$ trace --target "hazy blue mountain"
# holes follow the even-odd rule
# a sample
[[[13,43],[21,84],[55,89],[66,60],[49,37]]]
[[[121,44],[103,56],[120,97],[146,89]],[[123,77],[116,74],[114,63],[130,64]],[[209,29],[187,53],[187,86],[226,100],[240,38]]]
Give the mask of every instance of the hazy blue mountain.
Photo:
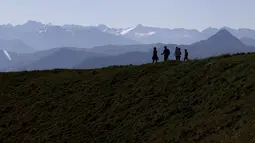
[[[41,32],[37,30],[43,30],[45,27],[51,25],[49,24],[50,25],[45,25],[39,22],[30,20],[28,21],[24,24],[15,26],[16,27],[12,27],[18,32],[28,33],[33,32]]]
[[[126,38],[102,32],[95,28],[83,29],[76,28],[71,30],[69,30],[59,26],[48,26],[46,30],[40,33],[39,36],[37,33],[37,42],[33,44],[35,47],[39,43],[44,46],[38,47],[41,49],[46,49],[45,47],[51,48],[58,47],[66,46],[71,47],[87,48],[91,48],[95,46],[99,46],[103,45],[112,44],[119,45],[138,44],[138,42]],[[28,40],[24,40],[24,41],[29,42]]]
[[[100,30],[94,27],[86,27],[74,25],[68,25],[60,26],[48,24],[43,24],[39,22],[32,21],[28,21],[28,22],[22,25],[13,26],[11,25],[0,25],[0,39],[9,40],[18,39],[22,41],[26,44],[35,49],[39,50],[43,50],[58,47],[66,46],[70,47],[91,48],[95,46],[99,46],[106,45],[110,44],[119,45],[140,44],[136,41],[122,36],[119,36],[100,31]]]
[[[8,67],[11,66],[16,66],[14,65],[22,60],[19,56],[20,55],[14,52],[10,52],[3,49],[0,49],[0,71],[3,71],[3,69]]]
[[[202,31],[201,32],[205,39],[206,38],[207,39],[208,38],[215,34],[220,30],[216,28],[208,27],[210,28],[207,28]]]
[[[7,50],[0,50],[0,68],[3,68],[11,64],[12,64],[12,58],[11,60],[12,56],[11,53],[6,51]]]
[[[25,53],[29,53],[36,52],[34,51],[36,50],[31,47],[27,45],[20,40],[18,39],[8,40],[0,39],[0,49],[3,49],[10,52]]]
[[[99,29],[105,32],[106,32],[117,35],[126,37],[140,42],[145,44],[160,43],[166,43],[185,44],[190,44],[199,40],[204,37],[200,33],[200,32],[194,29],[186,29],[180,28],[172,29],[153,27],[145,26],[141,24],[137,24],[139,25],[131,26],[133,27],[119,29],[109,28],[107,26],[103,25],[99,25]]]
[[[140,24],[131,27],[125,28],[110,28],[103,24],[100,24],[96,26],[84,26],[71,24],[62,26],[49,24],[43,24],[39,22],[33,21],[29,21],[24,24],[14,26],[9,24],[5,25],[0,25],[0,39],[7,40],[19,40],[26,45],[36,50],[43,50],[58,47],[69,47],[90,48],[98,46],[111,45],[127,45],[148,44],[163,43],[182,44],[186,45],[194,43],[199,41],[204,40],[215,34],[222,29],[227,29],[231,34],[240,39],[244,37],[251,38],[255,39],[255,30],[242,28],[238,29],[235,29],[227,27],[223,27],[219,29],[209,27],[202,31],[201,32],[195,29],[174,28],[174,29],[163,28],[147,26]],[[13,52],[20,52],[19,49],[14,48]],[[16,41],[11,41],[14,43]]]
[[[255,30],[251,29],[243,28],[235,29],[227,27],[223,27],[219,29],[224,29],[228,30],[231,34],[240,39],[244,37],[252,38],[255,39]]]
[[[104,32],[105,32],[126,37],[140,42],[145,44],[160,43],[165,43],[186,44],[191,44],[208,38],[217,33],[219,30],[224,29],[228,30],[231,34],[240,39],[244,37],[253,38],[255,39],[255,30],[244,28],[235,29],[227,27],[217,28],[208,27],[200,32],[198,30],[192,29],[177,28],[171,29],[165,28],[153,27],[145,26],[140,24],[127,28],[121,28],[117,29],[113,28],[109,28],[105,25],[98,25],[98,29]]]
[[[40,51],[33,53],[19,54],[11,52],[8,52],[10,55],[11,60],[10,61],[5,63],[1,65],[5,65],[0,68],[1,71],[8,71],[12,70],[13,71],[22,69],[28,65],[32,64],[42,59],[43,58],[55,53],[56,52],[62,48],[62,47],[60,48],[55,48],[47,50]],[[72,49],[77,49],[75,48],[69,47]],[[6,56],[3,57],[6,58]]]
[[[21,67],[23,67],[36,61],[53,53],[59,49],[57,48],[55,48],[53,49],[31,53],[19,54],[14,52],[10,52],[3,50],[0,51],[1,53],[1,58],[3,58],[6,60],[0,60],[4,63],[1,63],[0,70],[1,71],[13,71],[17,70]],[[8,54],[9,56],[9,57],[7,56]],[[10,56],[10,60],[9,58]]]
[[[255,50],[255,48],[248,46],[242,43],[239,39],[232,35],[229,31],[225,29],[222,29],[214,35],[207,39],[208,40],[203,40],[190,45],[189,44],[189,48],[188,48],[193,58],[194,57],[204,58],[207,57],[212,56],[229,53],[248,52],[254,52]]]
[[[88,51],[99,53],[105,54],[108,55],[114,55],[123,54],[125,53],[137,51],[142,52],[147,52],[153,48],[154,47],[162,48],[165,45],[162,43],[156,43],[154,44],[148,44],[132,45],[122,45],[124,46],[116,45],[108,45],[95,47],[91,49],[88,49]]]
[[[86,58],[93,57],[102,57],[105,55],[87,51],[86,49],[69,47],[64,47],[62,48],[56,48],[44,51],[33,53],[35,54],[26,55],[26,56],[31,58],[27,58],[26,64],[19,66],[17,65],[14,69],[14,67],[10,69],[21,70],[41,70],[59,68],[71,68],[76,65],[80,63],[86,59]]]
[[[250,38],[246,37],[244,37],[240,39],[244,44],[250,46],[254,46],[255,48],[255,39]]]

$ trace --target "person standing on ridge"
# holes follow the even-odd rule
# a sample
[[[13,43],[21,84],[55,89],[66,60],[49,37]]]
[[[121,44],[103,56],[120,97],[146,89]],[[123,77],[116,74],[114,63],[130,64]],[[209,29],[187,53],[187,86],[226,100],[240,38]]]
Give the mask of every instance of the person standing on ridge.
[[[174,56],[176,57],[176,62],[177,60],[177,55],[178,47],[175,48]]]
[[[166,47],[168,46],[164,46],[164,50],[162,54],[160,55],[164,55],[164,61],[167,61],[170,54],[170,50]]]
[[[181,53],[181,49],[177,47],[176,47],[174,55],[175,55],[176,59],[176,61],[180,61]]]
[[[178,48],[179,55],[178,59],[180,62],[181,58],[181,54],[182,56],[181,49],[182,48]]]
[[[156,64],[159,59],[157,55],[157,51],[155,46],[153,49],[153,57],[152,55],[153,64],[156,60]]]
[[[188,61],[188,53],[187,49],[185,49],[184,60],[184,61]]]

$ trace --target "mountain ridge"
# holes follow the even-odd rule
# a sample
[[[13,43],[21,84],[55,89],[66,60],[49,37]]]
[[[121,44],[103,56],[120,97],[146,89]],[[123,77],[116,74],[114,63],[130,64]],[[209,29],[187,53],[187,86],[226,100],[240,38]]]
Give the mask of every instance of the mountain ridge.
[[[215,56],[223,54],[235,53],[246,52],[255,52],[255,47],[251,47],[244,44],[236,37],[227,30],[225,29],[221,29],[221,30],[217,32],[217,33],[210,37],[206,40],[202,40],[198,42],[194,43],[190,45],[189,50],[191,54],[199,55],[201,59],[202,58],[205,58],[211,56]]]
[[[44,24],[40,22],[30,20],[23,24],[17,25],[0,25],[0,39],[11,40],[16,39],[20,40],[27,45],[37,50],[43,50],[58,47],[64,46],[84,48],[91,48],[96,46],[111,45],[121,45],[144,44],[152,44],[157,43],[176,44],[180,45],[181,44],[188,45],[208,38],[216,33],[221,29],[227,29],[232,34],[236,37],[240,39],[244,37],[255,38],[255,30],[244,28],[235,29],[227,27],[215,28],[210,27],[200,31],[195,29],[175,28],[163,28],[152,26],[147,26],[142,24],[138,24],[127,28],[111,28],[104,24],[100,24],[95,26],[86,26],[71,24],[56,25],[50,24]]]

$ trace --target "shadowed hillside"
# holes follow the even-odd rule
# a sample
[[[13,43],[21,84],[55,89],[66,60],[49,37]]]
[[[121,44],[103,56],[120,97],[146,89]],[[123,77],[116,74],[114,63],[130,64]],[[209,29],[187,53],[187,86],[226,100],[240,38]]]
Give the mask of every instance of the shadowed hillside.
[[[254,95],[255,75],[255,54],[242,54],[232,56],[228,55],[201,60],[178,63],[171,61],[164,63],[135,66],[119,66],[93,70],[63,70],[5,73],[0,74],[1,83],[0,88],[0,142],[122,142],[181,142],[185,143],[190,142],[251,142],[255,133]]]

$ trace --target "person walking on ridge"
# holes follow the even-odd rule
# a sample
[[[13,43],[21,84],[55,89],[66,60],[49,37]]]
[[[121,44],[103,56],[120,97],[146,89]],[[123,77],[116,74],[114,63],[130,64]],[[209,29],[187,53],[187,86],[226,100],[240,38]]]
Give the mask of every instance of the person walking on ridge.
[[[153,49],[153,56],[152,57],[153,63],[156,62],[156,64],[159,59],[157,55],[157,51],[155,46]]]
[[[176,61],[180,61],[181,53],[181,49],[177,47],[176,47],[174,55],[175,55],[176,59]]]
[[[168,46],[164,46],[164,50],[162,54],[160,55],[164,55],[164,61],[167,61],[170,54],[170,50],[166,47]]]
[[[180,62],[181,58],[181,54],[182,56],[181,49],[182,48],[178,48],[179,55],[178,59]]]
[[[184,61],[188,61],[188,53],[187,49],[185,49],[184,60]]]

